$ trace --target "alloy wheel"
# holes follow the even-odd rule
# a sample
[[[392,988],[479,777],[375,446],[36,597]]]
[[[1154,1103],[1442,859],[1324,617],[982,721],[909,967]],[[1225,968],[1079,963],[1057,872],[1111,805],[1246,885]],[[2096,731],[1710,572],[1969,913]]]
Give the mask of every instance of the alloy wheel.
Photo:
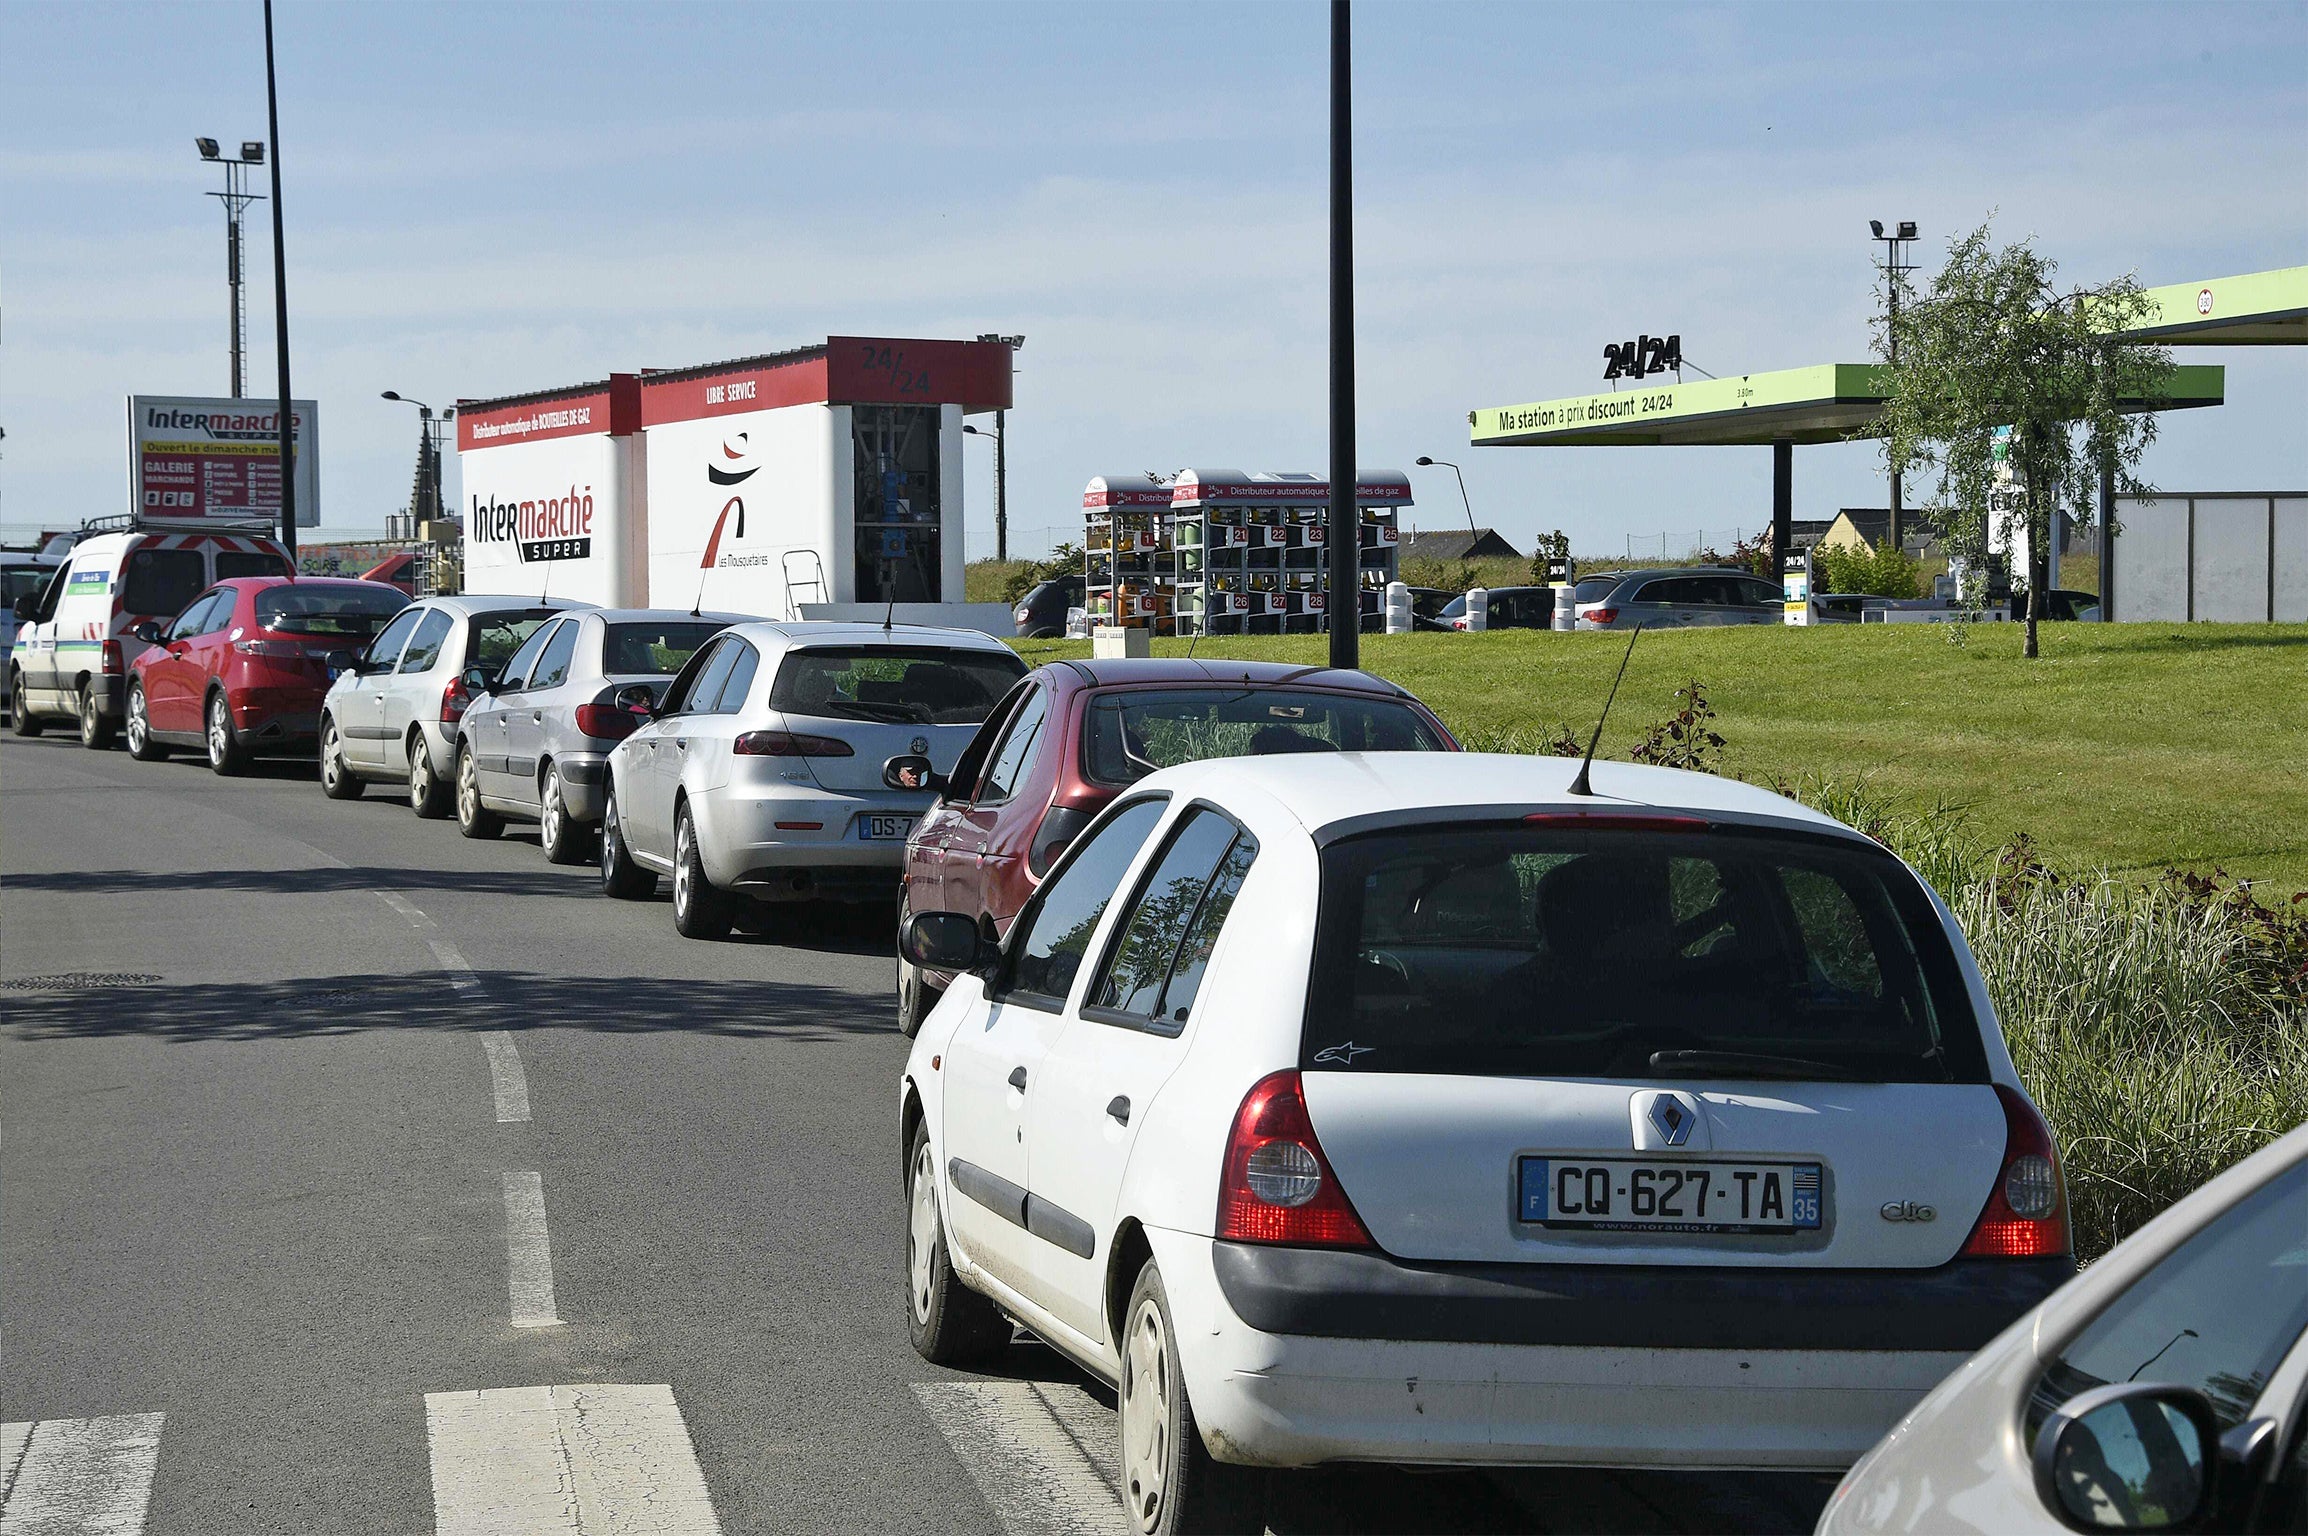
[[[695,900],[694,879],[691,869],[692,822],[684,813],[678,820],[674,865],[674,904],[677,916],[685,917]]]
[[[557,848],[566,834],[566,821],[560,798],[560,782],[557,769],[548,768],[540,808],[540,840],[548,852]]]
[[[344,770],[340,755],[341,747],[337,729],[332,719],[325,730],[321,746],[319,771],[325,789],[334,790],[342,784]]]
[[[230,722],[225,701],[220,694],[210,701],[207,734],[207,744],[209,760],[212,767],[219,767],[228,762],[232,746]]]
[[[149,724],[146,711],[146,701],[143,689],[139,687],[131,692],[125,732],[129,751],[132,756],[141,758],[149,748]]]
[[[1161,1310],[1152,1296],[1143,1297],[1131,1320],[1125,1343],[1121,1397],[1124,1497],[1136,1530],[1153,1531],[1161,1517],[1169,1460],[1170,1388],[1168,1358]]]
[[[432,776],[428,752],[420,742],[410,754],[409,781],[409,798],[413,808],[422,808],[432,797]]]
[[[939,1234],[935,1186],[935,1163],[929,1142],[925,1137],[918,1152],[913,1172],[909,1229],[910,1296],[917,1325],[927,1322],[933,1301],[934,1253]]]
[[[458,806],[461,818],[468,826],[477,821],[480,809],[478,790],[476,761],[470,751],[460,751],[457,766],[457,784]]]

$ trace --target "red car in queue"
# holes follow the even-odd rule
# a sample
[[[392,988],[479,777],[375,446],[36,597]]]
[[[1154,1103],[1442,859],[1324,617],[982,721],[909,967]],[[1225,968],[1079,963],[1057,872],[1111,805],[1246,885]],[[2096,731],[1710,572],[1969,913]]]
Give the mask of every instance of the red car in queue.
[[[998,704],[948,774],[938,774],[925,756],[900,756],[885,764],[884,778],[893,788],[932,788],[941,797],[910,834],[905,854],[899,927],[913,913],[943,911],[969,915],[997,942],[1059,855],[1116,794],[1150,773],[1181,762],[1231,756],[1344,751],[1457,751],[1458,744],[1436,716],[1406,690],[1366,673],[1276,663],[1166,659],[1058,661],[1032,671]],[[901,1030],[916,1033],[952,976],[916,969],[901,954],[897,963]]]
[[[130,755],[142,761],[158,761],[179,745],[201,751],[218,774],[238,773],[254,756],[316,752],[320,706],[334,676],[410,599],[396,587],[360,579],[256,577],[223,580],[200,594],[168,624],[147,623],[132,632],[150,646],[131,663],[124,731]]]

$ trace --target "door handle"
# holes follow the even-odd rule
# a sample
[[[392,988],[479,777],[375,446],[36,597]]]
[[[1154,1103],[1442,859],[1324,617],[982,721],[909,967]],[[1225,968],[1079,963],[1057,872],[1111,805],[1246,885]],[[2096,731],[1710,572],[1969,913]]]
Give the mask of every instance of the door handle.
[[[685,751],[689,743],[686,739],[677,739],[674,744],[680,749]]]
[[[1128,1125],[1132,1102],[1125,1096],[1116,1095],[1106,1107],[1106,1113],[1121,1124]]]
[[[542,717],[541,712],[532,712],[532,723],[541,723]]]
[[[1009,1086],[1020,1093],[1025,1091],[1028,1081],[1028,1075],[1026,1069],[1022,1066],[1018,1066],[1008,1077]]]

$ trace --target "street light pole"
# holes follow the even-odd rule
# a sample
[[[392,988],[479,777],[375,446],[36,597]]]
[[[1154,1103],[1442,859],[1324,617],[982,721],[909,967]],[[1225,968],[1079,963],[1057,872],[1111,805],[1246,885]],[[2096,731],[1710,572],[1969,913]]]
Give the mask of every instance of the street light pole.
[[[420,449],[419,472],[412,512],[413,520],[420,524],[440,519],[440,440],[441,422],[429,405],[391,390],[380,393],[382,399],[417,405],[420,415]],[[443,416],[453,414],[453,409]]]
[[[264,200],[261,194],[247,193],[245,171],[250,166],[264,164],[266,146],[260,141],[243,141],[239,159],[223,155],[217,140],[198,136],[195,143],[204,160],[221,165],[225,173],[225,191],[205,194],[219,199],[226,213],[230,336],[230,390],[232,399],[245,397],[245,316],[242,217],[247,203]]]
[[[1898,331],[1899,301],[1906,273],[1915,270],[1912,263],[1903,264],[1901,247],[1917,239],[1917,224],[1913,221],[1896,221],[1888,235],[1883,221],[1871,221],[1872,238],[1885,246],[1886,299],[1887,311],[1886,335],[1887,361],[1896,371],[1898,359]],[[1904,517],[1901,467],[1894,459],[1889,468],[1889,497],[1887,541],[1893,550],[1904,552]]]
[[[1330,437],[1328,520],[1329,598],[1327,616],[1329,666],[1350,671],[1358,667],[1361,601],[1354,360],[1351,57],[1351,20],[1349,0],[1332,0],[1330,42],[1329,377]]]
[[[996,560],[1007,560],[1006,470],[1006,407],[996,407],[996,425],[992,435],[995,441],[997,486],[996,527],[997,543]],[[1014,358],[1025,342],[1023,335],[1005,335],[998,333],[981,333],[977,339],[981,342],[999,342],[1010,346],[1013,360],[1012,373],[1016,372]],[[964,425],[964,432],[973,432],[977,430]]]
[[[1449,461],[1442,461],[1426,456],[1421,456],[1414,461],[1416,465],[1423,467],[1450,467],[1457,478],[1469,524],[1470,534],[1478,534],[1471,508],[1471,503],[1464,484],[1463,473],[1458,465]]]
[[[264,0],[269,134],[272,147],[270,171],[275,278],[276,342],[278,381],[279,458],[281,491],[281,538],[293,570],[296,556],[296,523],[294,437],[287,302],[285,292],[285,245],[278,150],[278,111],[271,0]]]

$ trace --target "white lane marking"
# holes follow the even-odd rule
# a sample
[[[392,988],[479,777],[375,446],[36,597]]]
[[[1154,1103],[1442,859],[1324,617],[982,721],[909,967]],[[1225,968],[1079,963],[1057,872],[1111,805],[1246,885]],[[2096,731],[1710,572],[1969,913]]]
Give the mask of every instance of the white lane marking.
[[[914,1392],[1010,1536],[1041,1536],[1064,1532],[1121,1532],[1126,1526],[1125,1514],[1112,1472],[1117,1431],[1114,1413],[1078,1386],[1026,1382],[917,1382]]]
[[[143,1531],[164,1416],[160,1412],[80,1419],[64,1419],[0,1425],[0,1536],[138,1536]]]
[[[426,1394],[426,1413],[437,1536],[717,1536],[720,1528],[686,1425],[669,1386],[585,1384]]]
[[[507,1220],[508,1282],[512,1326],[519,1328],[557,1326],[563,1321],[557,1315],[550,1247],[539,1172],[508,1172],[503,1175],[503,1194]]]
[[[419,908],[396,892],[379,890],[373,893],[401,915],[414,927],[421,930],[435,927],[433,921]]]
[[[531,1116],[525,1074],[514,1040],[509,1033],[501,1030],[485,1032],[481,1038],[490,1066],[497,1123],[529,1123]]]

